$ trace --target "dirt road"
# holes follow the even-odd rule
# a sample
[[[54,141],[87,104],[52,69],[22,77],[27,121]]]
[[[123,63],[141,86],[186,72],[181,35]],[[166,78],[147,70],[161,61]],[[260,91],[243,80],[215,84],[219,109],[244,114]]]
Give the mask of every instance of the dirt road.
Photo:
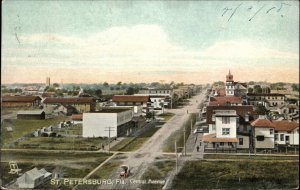
[[[134,153],[128,155],[128,158],[122,163],[130,165],[131,176],[125,179],[125,184],[103,185],[99,189],[135,189],[139,187],[140,183],[134,183],[134,180],[140,180],[142,175],[147,169],[150,164],[155,161],[155,158],[160,156],[163,154],[162,149],[165,140],[174,132],[179,129],[188,118],[189,113],[199,113],[198,105],[205,97],[205,90],[203,92],[197,95],[190,99],[189,105],[187,105],[179,109],[166,110],[175,114],[173,118],[169,120],[166,124],[163,125],[161,129],[156,132],[143,146]],[[120,169],[118,168],[117,170],[113,171],[111,179],[118,179],[119,177]]]

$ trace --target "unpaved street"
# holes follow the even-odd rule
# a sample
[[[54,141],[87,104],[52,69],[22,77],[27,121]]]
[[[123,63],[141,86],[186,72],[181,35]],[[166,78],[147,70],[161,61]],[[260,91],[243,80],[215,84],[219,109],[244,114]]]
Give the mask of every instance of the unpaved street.
[[[128,154],[128,158],[124,160],[123,164],[128,164],[130,167],[131,175],[125,180],[126,184],[115,184],[112,186],[106,186],[104,185],[99,188],[103,189],[135,189],[140,185],[136,184],[130,183],[130,179],[132,182],[132,179],[137,180],[141,179],[142,174],[146,171],[147,167],[153,162],[154,162],[155,158],[162,155],[162,149],[164,142],[170,135],[181,127],[188,117],[188,113],[198,113],[199,110],[197,108],[198,104],[205,98],[205,89],[203,92],[197,95],[190,99],[190,103],[182,108],[178,109],[166,110],[175,114],[175,116],[162,126],[162,128],[155,133],[142,147],[132,154]],[[116,169],[118,170],[113,171],[111,179],[118,179],[119,177],[120,168]]]

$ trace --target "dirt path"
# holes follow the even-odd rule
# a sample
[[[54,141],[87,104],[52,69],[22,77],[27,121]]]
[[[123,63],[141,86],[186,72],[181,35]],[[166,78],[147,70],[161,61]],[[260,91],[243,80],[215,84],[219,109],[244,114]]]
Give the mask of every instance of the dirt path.
[[[156,132],[143,146],[134,153],[130,154],[127,159],[122,163],[130,165],[131,176],[125,179],[125,184],[116,184],[108,186],[102,185],[99,189],[136,189],[141,185],[138,183],[133,183],[134,180],[140,180],[143,174],[147,169],[150,164],[155,161],[155,158],[160,156],[163,154],[162,149],[165,140],[174,132],[179,129],[182,125],[188,118],[189,113],[198,113],[198,105],[205,97],[205,90],[203,92],[197,95],[190,99],[190,103],[182,108],[178,109],[166,110],[167,112],[171,112],[175,114],[167,123],[163,125],[161,129]],[[111,179],[119,179],[120,168],[112,172]]]

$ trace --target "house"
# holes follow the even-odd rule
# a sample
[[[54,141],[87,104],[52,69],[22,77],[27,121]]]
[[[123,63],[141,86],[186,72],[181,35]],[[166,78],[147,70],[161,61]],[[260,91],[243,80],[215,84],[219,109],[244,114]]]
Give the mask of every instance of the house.
[[[130,134],[133,130],[135,126],[134,125],[131,121],[133,117],[133,110],[131,109],[125,109],[115,108],[109,107],[111,108],[104,108],[100,111],[87,113],[83,113],[83,134],[82,132],[83,137],[115,137],[126,136]]]
[[[213,105],[217,106],[234,105],[242,105],[242,103],[243,103],[241,98],[236,96],[217,96],[215,97],[210,97],[209,101],[210,99],[209,105],[213,106]]]
[[[4,96],[2,97],[1,106],[4,107],[37,107],[39,106],[41,102],[41,98],[38,96]]]
[[[96,104],[96,100],[94,98],[90,97],[85,97],[67,98],[55,98],[49,97],[51,98],[47,98],[43,101],[44,107],[45,110],[52,109],[56,106],[59,105],[69,105],[74,107],[79,113],[95,111]]]
[[[143,89],[139,90],[138,94],[143,95],[150,95],[148,96],[154,95],[167,96],[172,97],[173,91],[172,89],[168,88],[149,88],[147,89]]]
[[[57,105],[54,109],[53,111],[56,113],[61,113],[65,115],[69,116],[73,114],[77,114],[78,112],[76,108],[74,106],[62,104],[63,105]]]
[[[247,84],[246,83],[234,82],[234,86],[235,92],[233,93],[237,96],[244,97],[246,97],[246,96],[248,92]]]
[[[31,110],[33,111],[19,111],[17,114],[17,119],[33,120],[44,120],[45,118],[45,112],[42,110],[33,110],[35,111]]]
[[[299,124],[295,122],[292,122],[285,120],[281,121],[273,121],[273,123],[275,126],[275,134],[274,136],[275,140],[275,144],[280,145],[299,145]]]
[[[205,142],[205,149],[234,149],[234,150],[242,148],[249,148],[249,139],[251,126],[250,125],[250,121],[253,120],[253,106],[238,106],[207,106],[206,111],[206,122],[209,127],[209,132],[204,134],[203,138],[203,142]]]
[[[113,102],[118,106],[140,106],[145,109],[146,108],[147,108],[151,101],[149,96],[135,95],[114,95],[112,99]]]
[[[249,105],[253,105],[256,106],[260,104],[265,106],[267,109],[274,110],[278,109],[280,106],[284,105],[286,99],[284,94],[270,94],[260,93],[262,94],[254,93],[248,93],[247,96],[247,101]]]
[[[21,188],[35,188],[40,185],[50,180],[52,175],[52,174],[48,172],[43,168],[39,170],[37,168],[33,168],[32,170],[26,172],[21,176],[18,178],[17,179],[18,187]]]
[[[251,147],[254,151],[255,153],[256,149],[273,149],[275,144],[274,142],[275,126],[273,122],[272,122],[264,116],[260,115],[259,118],[252,122],[251,123],[252,128],[251,133],[251,137],[250,141]]]

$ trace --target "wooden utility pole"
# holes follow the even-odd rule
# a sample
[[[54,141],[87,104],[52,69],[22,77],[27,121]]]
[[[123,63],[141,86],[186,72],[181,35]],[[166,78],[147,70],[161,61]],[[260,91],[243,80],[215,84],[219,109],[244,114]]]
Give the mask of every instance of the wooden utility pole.
[[[183,143],[184,153],[185,157],[186,155],[186,139],[185,141],[186,137],[186,126],[184,126],[184,131],[183,129],[184,135],[183,133],[184,137],[184,143],[183,141],[184,145]]]
[[[175,139],[175,149],[176,163],[176,174],[177,176],[178,168],[178,162],[177,149],[177,144]]]
[[[108,149],[108,153],[110,153],[110,132],[115,130],[110,129],[115,127],[105,127],[109,129],[108,130],[104,130],[109,132],[109,136]]]

